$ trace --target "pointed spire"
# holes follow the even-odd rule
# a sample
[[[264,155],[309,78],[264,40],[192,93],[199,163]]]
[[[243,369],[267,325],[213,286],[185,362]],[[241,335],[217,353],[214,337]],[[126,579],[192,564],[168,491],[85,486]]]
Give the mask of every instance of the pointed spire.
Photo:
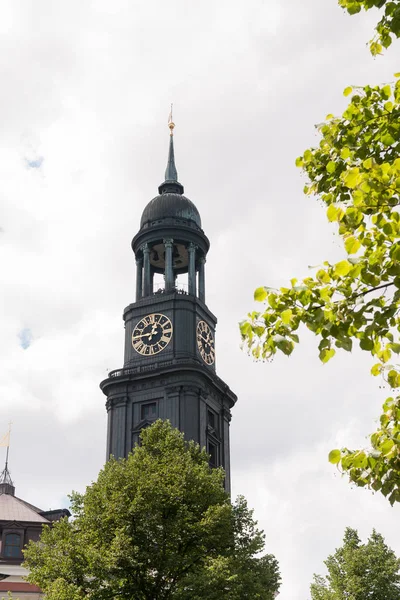
[[[167,166],[165,173],[165,181],[171,181],[178,182],[178,177],[177,170],[175,165],[174,150],[173,139],[173,135],[171,131],[169,151]]]
[[[171,109],[168,121],[168,126],[170,130],[170,138],[168,158],[167,167],[165,173],[165,179],[164,183],[159,186],[159,192],[160,194],[169,192],[183,194],[184,190],[183,186],[178,182],[178,175],[175,163],[174,149],[173,136],[173,131],[175,127],[172,116],[172,109],[173,105],[171,103]]]
[[[5,467],[0,475],[0,494],[3,493],[11,495],[15,495],[15,489],[8,467],[9,447],[10,443],[11,423],[10,421],[8,431],[0,440],[0,446],[7,447]]]

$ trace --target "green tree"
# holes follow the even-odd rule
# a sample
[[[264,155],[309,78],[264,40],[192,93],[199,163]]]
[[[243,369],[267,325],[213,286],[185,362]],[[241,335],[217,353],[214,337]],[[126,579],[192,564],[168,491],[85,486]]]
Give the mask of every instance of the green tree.
[[[310,588],[312,600],[400,600],[400,559],[396,558],[395,553],[386,545],[383,537],[374,530],[366,544],[362,544],[356,530],[347,527],[344,536],[343,545],[324,561],[328,571],[326,578],[314,574],[314,580]]]
[[[264,548],[264,533],[258,529],[244,498],[240,497],[233,505],[223,489],[223,469],[210,469],[206,452],[192,442],[186,443],[181,433],[171,427],[168,422],[159,421],[142,432],[141,445],[125,460],[110,460],[100,473],[96,482],[89,486],[83,495],[75,493],[71,496],[73,521],[63,520],[44,530],[39,543],[30,543],[25,552],[25,560],[30,572],[30,581],[40,586],[49,600],[114,599],[156,600],[173,599],[185,600],[210,599],[272,599],[280,581],[277,561],[271,555],[257,556]]]
[[[395,392],[400,386],[400,374],[397,356],[400,352],[400,213],[400,79],[394,83],[379,87],[345,88],[345,96],[351,95],[351,101],[341,117],[328,116],[318,128],[321,135],[320,146],[306,150],[295,163],[307,173],[309,181],[304,190],[307,195],[314,194],[327,206],[327,219],[336,225],[347,256],[334,265],[326,261],[317,268],[315,274],[300,281],[292,278],[290,286],[274,289],[263,287],[255,290],[255,300],[265,303],[262,310],[250,313],[240,327],[244,344],[257,360],[268,360],[278,351],[289,355],[299,341],[298,330],[302,323],[319,338],[319,358],[325,363],[334,356],[337,348],[350,352],[355,344],[375,358],[371,375],[384,377],[387,386]],[[386,399],[380,419],[380,427],[371,437],[371,448],[353,451],[346,448],[330,452],[330,461],[341,466],[355,484],[379,490],[393,503],[400,500],[400,395],[393,395]]]
[[[377,24],[374,37],[369,44],[371,54],[375,56],[382,53],[383,47],[388,48],[392,42],[392,36],[400,37],[400,0],[338,0],[340,6],[347,10],[349,14],[353,15],[358,13],[363,9],[367,11],[374,8],[383,9],[383,15]]]

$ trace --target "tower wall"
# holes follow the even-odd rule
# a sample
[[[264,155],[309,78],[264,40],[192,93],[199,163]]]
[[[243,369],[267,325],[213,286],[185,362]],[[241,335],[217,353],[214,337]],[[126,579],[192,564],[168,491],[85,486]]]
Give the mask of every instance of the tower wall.
[[[214,445],[217,453],[215,466],[222,465],[226,472],[226,489],[230,490],[229,424],[231,416],[231,407],[235,398],[230,390],[213,372],[205,373],[203,367],[194,361],[190,364],[187,360],[185,364],[181,363],[158,369],[153,372],[143,372],[139,369],[123,369],[114,372],[102,385],[108,398],[107,403],[109,430],[107,445],[107,456],[126,457],[139,440],[140,431],[157,418],[168,419],[173,426],[184,432],[186,439],[195,441],[209,450],[210,443]]]

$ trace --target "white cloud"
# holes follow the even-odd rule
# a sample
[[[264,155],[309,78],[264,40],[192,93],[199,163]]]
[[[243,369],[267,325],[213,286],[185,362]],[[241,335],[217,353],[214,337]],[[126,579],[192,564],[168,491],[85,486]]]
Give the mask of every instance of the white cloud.
[[[384,499],[350,487],[327,462],[326,455],[333,446],[364,444],[385,393],[369,375],[370,360],[358,352],[338,356],[326,366],[319,365],[314,339],[304,331],[302,345],[290,359],[281,356],[272,363],[258,366],[240,351],[237,323],[252,306],[252,289],[263,284],[279,286],[293,276],[304,276],[308,266],[341,255],[341,248],[318,203],[301,195],[304,180],[294,165],[295,158],[309,145],[319,143],[313,124],[346,106],[341,91],[346,85],[391,80],[397,51],[390,49],[384,59],[371,60],[365,45],[371,35],[375,15],[346,16],[336,4],[309,0],[187,3],[182,0],[137,2],[81,2],[32,4],[9,0],[2,7],[0,53],[2,92],[0,99],[0,250],[1,254],[0,427],[14,420],[10,464],[19,495],[44,508],[60,506],[71,489],[83,489],[96,475],[104,459],[106,414],[99,382],[123,361],[122,309],[134,299],[134,260],[129,244],[138,227],[141,213],[163,179],[168,144],[166,123],[170,102],[174,102],[177,168],[188,196],[198,205],[211,246],[207,264],[207,303],[219,320],[217,339],[218,372],[240,397],[232,418],[232,460],[234,491],[246,495],[267,535],[267,550],[275,552],[283,567],[282,600],[307,597],[313,571],[322,572],[323,560],[339,543],[346,524],[358,528],[364,537],[375,526],[400,554],[399,529],[393,519],[393,510]],[[28,329],[33,334],[30,346],[23,350],[19,335]],[[27,168],[27,162],[41,161],[39,168]]]

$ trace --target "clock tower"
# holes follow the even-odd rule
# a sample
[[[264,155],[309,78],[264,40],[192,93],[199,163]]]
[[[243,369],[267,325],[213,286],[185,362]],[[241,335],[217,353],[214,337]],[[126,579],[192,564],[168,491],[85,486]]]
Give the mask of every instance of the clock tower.
[[[125,308],[123,315],[125,326],[125,347],[123,368],[111,372],[99,386],[107,397],[106,406],[108,415],[107,456],[126,457],[139,439],[140,430],[159,418],[170,420],[171,424],[181,430],[187,439],[196,441],[209,452],[211,466],[222,466],[226,473],[226,490],[230,492],[230,458],[229,427],[232,408],[238,398],[216,374],[216,355],[215,332],[217,320],[206,304],[205,263],[210,244],[202,228],[200,215],[196,207],[184,194],[184,187],[179,183],[175,164],[173,136],[174,124],[170,118],[169,156],[164,181],[158,188],[159,194],[144,208],[139,230],[132,240],[132,248],[136,261],[136,301]]]

